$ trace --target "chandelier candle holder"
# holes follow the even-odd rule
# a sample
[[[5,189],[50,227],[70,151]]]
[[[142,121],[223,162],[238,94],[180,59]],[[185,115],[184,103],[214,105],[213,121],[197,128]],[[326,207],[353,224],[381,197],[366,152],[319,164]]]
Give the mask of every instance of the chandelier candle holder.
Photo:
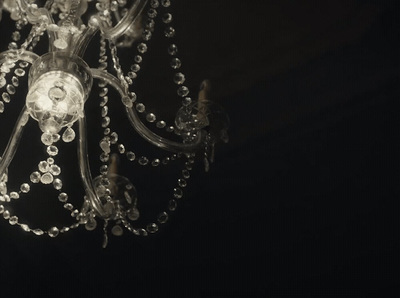
[[[198,160],[203,161],[206,172],[214,158],[214,146],[218,141],[228,142],[229,118],[219,105],[208,100],[209,83],[205,80],[196,99],[192,99],[189,88],[184,85],[186,77],[181,71],[182,62],[177,55],[179,49],[173,39],[176,33],[170,8],[171,0],[49,0],[45,1],[25,0],[0,0],[0,6],[3,23],[8,16],[15,24],[15,30],[12,34],[7,50],[0,53],[0,113],[5,113],[8,105],[19,89],[27,90],[25,102],[0,160],[0,214],[11,224],[33,234],[54,237],[83,225],[89,231],[96,229],[99,220],[103,222],[104,238],[103,247],[107,246],[109,230],[115,236],[122,235],[125,229],[137,236],[145,236],[156,233],[168,220],[182,197],[194,164]],[[148,110],[140,96],[135,93],[135,82],[153,38],[159,38],[155,33],[156,21],[164,25],[163,35],[168,44],[166,50],[173,75],[172,79],[180,103],[170,124]],[[123,160],[130,165],[132,171],[139,171],[145,168],[156,170],[161,167],[175,167],[182,164],[170,193],[165,193],[165,207],[147,211],[155,216],[149,223],[140,223],[139,218],[146,210],[140,210],[141,193],[140,188],[128,178],[119,174],[118,165]],[[13,201],[31,195],[33,187],[46,187],[56,191],[56,197],[71,216],[74,223],[65,225],[51,224],[47,227],[33,227],[15,214],[11,206]],[[37,157],[37,167],[26,173],[26,180],[16,182],[19,188],[13,189],[9,182],[14,180],[9,170],[22,138],[24,129],[32,119],[37,121],[37,140],[45,152],[45,158]],[[126,143],[122,143],[119,133],[110,124],[114,121],[109,110],[115,103],[119,104],[128,122],[131,133],[166,154],[160,159],[137,155]],[[68,186],[63,177],[63,166],[57,162],[62,153],[62,143],[77,143],[76,165],[82,182],[84,195],[78,208],[74,207],[68,194]],[[102,132],[96,149],[101,163],[99,174],[93,178],[90,157],[86,119],[92,116],[85,109],[97,90],[101,120],[98,126]],[[87,48],[97,44],[99,55],[98,63],[93,65],[84,59]],[[131,58],[129,71],[124,70],[118,51],[128,49]],[[47,49],[44,54],[40,47],[44,45]]]

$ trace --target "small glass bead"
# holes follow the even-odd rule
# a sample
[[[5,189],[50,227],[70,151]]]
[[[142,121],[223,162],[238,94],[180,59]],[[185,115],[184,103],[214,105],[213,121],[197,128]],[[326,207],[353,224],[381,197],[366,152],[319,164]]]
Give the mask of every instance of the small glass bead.
[[[51,156],[56,156],[58,153],[58,148],[56,146],[50,145],[52,146],[48,146],[47,149],[47,153]]]
[[[147,51],[147,45],[144,43],[140,43],[137,47],[138,51],[143,54],[144,53]]]
[[[125,152],[125,148],[123,144],[119,144],[118,146],[118,150],[120,154],[126,153]]]
[[[5,108],[4,102],[0,101],[0,113],[3,113]]]
[[[188,95],[189,94],[189,90],[186,86],[182,86],[178,88],[177,93],[180,97],[184,97]]]
[[[137,63],[141,63],[143,59],[141,55],[137,55],[134,57],[134,61]]]
[[[163,15],[162,20],[164,23],[164,24],[168,24],[172,22],[172,14],[168,13],[167,13]]]
[[[109,154],[108,154],[104,152],[100,154],[100,160],[103,162],[108,162],[109,158]]]
[[[17,70],[16,68],[14,72],[17,76],[21,77],[25,75],[25,70],[21,69],[22,68],[17,68]]]
[[[54,164],[49,167],[49,172],[53,175],[55,176],[60,175],[61,171],[61,168],[58,166]]]
[[[48,230],[48,235],[53,238],[58,236],[59,234],[59,229],[57,227],[53,227]]]
[[[146,120],[151,123],[152,123],[156,121],[156,117],[155,114],[151,113],[150,113],[146,115]]]
[[[140,216],[139,210],[135,207],[132,208],[127,211],[127,216],[129,220],[133,221],[137,220]]]
[[[187,184],[186,180],[182,179],[178,179],[178,185],[181,187],[186,187],[187,185]]]
[[[175,199],[171,199],[170,201],[169,199],[168,205],[168,209],[171,211],[175,211],[177,207],[177,201]]]
[[[159,120],[156,124],[156,127],[161,129],[165,127],[166,126],[166,122],[162,120],[160,122]]]
[[[171,44],[168,48],[168,54],[174,56],[172,55],[176,55],[178,53],[178,49],[177,45],[173,44]]]
[[[157,16],[157,12],[156,10],[151,8],[151,9],[148,10],[147,15],[151,18],[155,18]]]
[[[56,190],[60,190],[62,187],[62,181],[60,179],[56,178],[55,180],[54,178],[53,185]]]
[[[145,166],[143,165],[147,165],[149,161],[146,157],[143,156],[139,158],[138,162],[139,164]]]
[[[52,157],[48,157],[50,158],[46,158],[48,159],[46,160],[48,164],[49,165],[53,165],[54,163],[54,159]]]
[[[44,233],[44,231],[40,229],[35,229],[31,231],[34,233],[34,234],[40,236],[38,235],[43,235]]]
[[[42,175],[40,179],[41,183],[45,184],[49,184],[52,183],[54,178],[52,174],[48,172]]]
[[[28,183],[23,183],[20,187],[21,192],[26,193],[28,193],[30,191],[30,187]]]
[[[2,98],[5,103],[9,103],[11,99],[10,95],[8,93],[4,92],[2,94]]]
[[[145,110],[145,108],[144,104],[140,103],[137,103],[136,105],[136,109],[139,113],[143,113]]]
[[[179,85],[183,84],[185,81],[185,75],[183,73],[179,72],[180,73],[176,73],[174,76],[174,83],[178,84]]]
[[[157,0],[151,0],[150,4],[152,8],[156,8],[159,7],[159,1]]]
[[[9,223],[12,225],[14,225],[18,223],[18,217],[17,216],[13,216],[9,218]]]
[[[108,127],[110,123],[110,117],[107,116],[102,119],[102,123],[101,124],[103,128]]]
[[[181,67],[181,62],[179,58],[174,58],[172,59],[170,64],[173,69],[177,69]]]
[[[28,225],[26,224],[20,224],[20,226],[22,229],[23,230],[26,232],[30,232],[31,231]]]
[[[3,218],[6,219],[10,218],[10,212],[7,210],[6,209],[3,213]]]
[[[174,197],[178,199],[182,198],[183,194],[183,192],[181,188],[177,187],[178,188],[174,188]]]
[[[138,232],[139,230],[139,235],[144,236],[148,236],[148,232],[144,229],[139,229]]]
[[[164,33],[165,37],[170,38],[171,38],[175,36],[175,29],[172,27],[171,26],[167,27],[164,31]]]
[[[73,209],[73,205],[70,203],[66,203],[66,205],[65,203],[63,207],[68,210],[72,210]]]
[[[190,172],[187,170],[182,170],[182,176],[186,179],[188,179],[190,176]]]
[[[18,87],[19,85],[19,81],[17,77],[13,76],[12,78],[12,82],[13,86]]]
[[[94,230],[97,226],[97,221],[92,217],[90,217],[90,218],[86,224],[85,225],[85,229],[89,231],[90,231]]]
[[[108,88],[102,88],[99,93],[99,96],[102,97],[106,96],[108,92]]]
[[[110,143],[112,144],[116,144],[118,140],[118,134],[116,132],[112,132],[114,133],[111,133],[110,138]]]
[[[66,202],[68,199],[68,195],[65,193],[63,192],[59,194],[58,199],[60,202]]]
[[[134,161],[136,157],[135,153],[131,152],[133,151],[128,151],[126,154],[128,160],[133,161]]]
[[[163,7],[169,7],[171,4],[170,0],[161,0],[161,3]]]
[[[10,194],[10,198],[15,200],[18,199],[19,199],[19,194],[16,192],[11,192]]]
[[[167,222],[168,220],[168,214],[165,212],[163,212],[159,214],[157,219],[160,224],[163,224]]]
[[[30,181],[33,183],[39,183],[41,175],[39,172],[36,171],[34,172],[30,175]]]
[[[156,233],[158,230],[158,225],[155,223],[151,223],[147,225],[146,230],[150,233]]]
[[[14,86],[10,84],[8,84],[6,88],[6,91],[10,94],[12,95],[15,94],[16,90]]]
[[[115,225],[111,230],[112,234],[116,236],[120,236],[123,235],[123,230],[121,226],[119,225]]]
[[[151,164],[154,168],[155,167],[159,165],[160,164],[160,160],[158,159],[154,159]]]
[[[2,205],[0,205],[0,214],[2,214],[5,210],[4,206]]]
[[[130,70],[131,68],[131,71],[135,72],[139,72],[140,70],[140,65],[138,64],[132,64]]]
[[[186,107],[190,105],[192,103],[192,99],[189,97],[185,97],[182,101],[182,105]]]

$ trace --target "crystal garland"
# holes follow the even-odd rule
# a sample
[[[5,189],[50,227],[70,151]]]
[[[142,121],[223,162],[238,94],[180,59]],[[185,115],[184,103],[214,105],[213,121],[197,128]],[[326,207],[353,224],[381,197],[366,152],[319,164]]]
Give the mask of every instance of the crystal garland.
[[[178,86],[177,94],[182,100],[182,106],[177,115],[174,125],[168,124],[153,113],[147,112],[145,106],[130,89],[140,70],[143,59],[148,47],[147,43],[152,37],[156,19],[160,14],[160,9],[165,10],[160,20],[165,24],[164,35],[167,39],[172,39],[176,33],[172,25],[173,16],[168,10],[171,4],[170,0],[151,0],[146,14],[147,20],[141,35],[142,40],[137,46],[133,62],[128,73],[124,74],[117,53],[118,44],[101,34],[99,65],[97,70],[92,69],[92,76],[98,80],[101,115],[101,126],[105,134],[99,143],[101,151],[100,159],[102,163],[99,176],[92,180],[96,191],[94,195],[100,199],[101,210],[105,210],[103,215],[94,207],[89,194],[85,196],[81,209],[75,208],[69,200],[69,196],[63,188],[63,181],[59,178],[63,168],[56,161],[60,149],[55,145],[60,139],[66,143],[76,140],[76,134],[72,126],[73,122],[67,125],[61,136],[56,132],[44,130],[40,140],[46,147],[47,157],[38,163],[38,168],[30,174],[30,181],[22,183],[19,190],[7,191],[7,171],[3,174],[0,183],[0,214],[12,225],[17,225],[27,232],[54,237],[83,225],[90,231],[95,229],[97,225],[96,217],[104,219],[104,248],[107,244],[108,238],[107,230],[110,220],[114,223],[110,233],[117,236],[122,235],[123,231],[122,226],[135,235],[141,236],[156,233],[161,225],[167,222],[171,213],[176,210],[179,199],[181,199],[195,161],[196,153],[192,150],[186,151],[175,144],[180,150],[164,158],[139,155],[121,141],[118,133],[110,127],[108,88],[113,87],[120,90],[122,104],[129,110],[134,108],[149,123],[155,123],[156,128],[181,135],[185,143],[189,146],[199,138],[199,128],[210,124],[207,117],[212,114],[207,108],[215,109],[215,114],[222,114],[220,110],[208,102],[194,103],[189,96],[189,89],[184,84],[186,77],[180,70],[182,63],[177,54],[179,49],[175,43],[170,43],[168,47],[171,68],[176,71],[172,80]],[[131,222],[137,220],[140,214],[137,206],[136,189],[126,178],[114,176],[109,172],[112,165],[112,148],[116,148],[116,152],[135,165],[155,167],[165,166],[180,158],[187,159],[172,191],[172,198],[168,200],[166,210],[159,213],[155,220],[141,227],[134,227]],[[9,45],[9,51],[4,54],[0,70],[0,87],[5,89],[0,100],[0,113],[4,112],[5,104],[9,103],[19,84],[19,78],[26,75],[26,68],[37,59],[29,55],[46,31],[58,31],[64,29],[53,24],[49,24],[47,18],[39,17],[38,23],[33,25],[31,30],[24,42],[19,47],[17,43],[21,38],[21,29],[28,24],[28,17],[15,7],[11,11],[11,17],[16,19],[16,29],[12,34],[12,41]],[[34,184],[52,185],[59,193],[58,200],[77,222],[61,228],[54,226],[49,229],[32,228],[18,219],[7,207],[7,203],[26,195]],[[213,161],[213,148],[218,139],[227,142],[226,132],[228,125],[227,117],[223,115],[217,131],[210,129],[204,138],[203,149],[205,168],[208,171],[209,161]],[[111,24],[111,13],[125,8],[127,0],[111,1],[105,0],[96,2],[97,14]],[[47,1],[45,7],[53,14],[59,14],[60,19],[68,19],[74,10],[78,10],[80,1],[73,1],[69,12],[65,10],[65,1]],[[121,183],[125,206],[113,200],[113,183]],[[117,81],[104,75],[110,60],[116,73]],[[58,99],[64,95],[65,86],[56,86],[52,88],[55,97]],[[29,113],[23,112],[17,123],[22,127],[29,121]],[[80,138],[85,139],[85,123],[79,118]],[[66,47],[62,39],[56,39],[53,45],[59,49]],[[7,76],[14,68],[14,73],[9,83]],[[31,2],[29,8],[35,10],[39,9]],[[135,115],[132,110],[128,115],[134,119]],[[130,43],[128,37],[121,42]],[[107,55],[107,42],[109,48],[110,56]],[[69,30],[80,30],[70,26]],[[25,55],[23,61],[18,62]],[[83,149],[85,145],[80,143]],[[200,116],[194,117],[195,113]]]

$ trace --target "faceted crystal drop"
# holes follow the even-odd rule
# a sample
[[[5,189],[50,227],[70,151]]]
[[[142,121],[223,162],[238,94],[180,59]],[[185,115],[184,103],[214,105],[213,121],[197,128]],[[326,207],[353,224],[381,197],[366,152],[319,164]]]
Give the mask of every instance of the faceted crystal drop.
[[[74,140],[76,135],[74,130],[70,127],[67,127],[64,132],[62,136],[62,140],[67,143],[72,141]]]
[[[40,181],[44,184],[48,184],[52,183],[54,178],[53,179],[53,175],[48,172],[46,173],[44,173],[41,177]]]
[[[57,227],[53,227],[48,230],[48,235],[53,238],[59,235],[59,229]]]

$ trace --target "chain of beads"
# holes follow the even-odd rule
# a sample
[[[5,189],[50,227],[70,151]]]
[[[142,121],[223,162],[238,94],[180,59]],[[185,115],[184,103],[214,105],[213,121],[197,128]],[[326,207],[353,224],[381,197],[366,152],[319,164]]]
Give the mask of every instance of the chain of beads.
[[[159,229],[159,224],[165,224],[168,220],[170,214],[176,210],[178,205],[178,201],[183,197],[184,193],[183,189],[187,186],[187,181],[190,177],[190,172],[193,166],[195,155],[191,154],[188,159],[185,163],[185,168],[181,172],[181,177],[177,181],[177,186],[173,190],[173,196],[168,202],[167,210],[160,212],[157,217],[157,220],[146,225],[145,228],[136,228],[132,226],[130,222],[125,219],[121,219],[121,223],[124,227],[135,235],[140,236],[147,236],[156,233]],[[119,221],[117,224],[112,228],[119,232],[122,230],[119,226]],[[122,235],[120,234],[115,234],[113,230],[112,231],[114,235]]]
[[[11,79],[11,83],[7,83],[6,75],[11,72],[11,70],[15,68],[18,56],[9,53],[5,62],[1,65],[0,70],[0,88],[6,87],[4,92],[1,94],[0,107],[0,113],[3,113],[5,109],[5,105],[11,101],[11,96],[16,93],[16,89],[19,85],[19,78],[24,77],[26,74],[25,68],[30,64],[24,61],[19,63],[19,67],[14,70],[14,74]],[[42,22],[41,24],[33,26],[25,41],[21,45],[18,51],[21,52],[25,51],[26,49],[31,50],[35,46],[46,29],[46,23]],[[25,17],[21,17],[16,23],[16,28],[17,30],[12,33],[12,40],[8,47],[11,50],[17,50],[18,48],[17,41],[20,40],[21,35],[19,30],[20,30],[27,24],[27,20]]]

